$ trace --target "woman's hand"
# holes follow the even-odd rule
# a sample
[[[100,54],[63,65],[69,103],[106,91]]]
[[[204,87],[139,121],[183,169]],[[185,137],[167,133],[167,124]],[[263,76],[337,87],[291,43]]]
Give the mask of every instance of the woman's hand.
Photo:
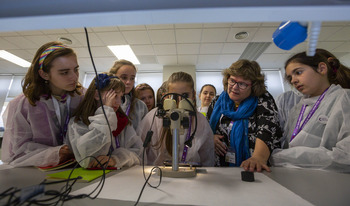
[[[216,154],[220,156],[224,156],[226,154],[227,148],[225,144],[221,141],[224,136],[222,135],[215,134],[214,137],[215,150]]]
[[[253,156],[248,159],[242,162],[241,166],[239,167],[243,167],[245,171],[248,171],[255,172],[253,171],[262,172],[263,169],[269,172],[271,172],[270,168],[267,166],[267,162],[262,158]]]
[[[61,163],[73,158],[74,158],[74,154],[73,153],[69,148],[67,145],[64,145],[60,148],[59,153],[59,163]]]
[[[111,157],[109,158],[109,156],[101,155],[103,156],[98,156],[97,158],[92,160],[89,165],[88,167],[90,168],[99,167],[105,166],[105,162],[106,164],[107,162],[108,161],[108,165],[106,166],[114,167],[116,165],[116,161]],[[109,162],[108,160],[109,159]]]
[[[240,167],[243,167],[245,171],[249,171],[253,172],[256,170],[257,172],[261,172],[264,169],[269,172],[271,172],[270,168],[267,165],[267,161],[270,155],[270,153],[269,149],[265,143],[261,140],[258,138],[257,138],[255,143],[255,147],[254,152],[251,157],[244,161],[242,163]]]
[[[103,104],[105,105],[113,108],[113,105],[116,100],[116,98],[117,94],[116,94],[115,90],[112,89],[107,92],[105,94],[103,98]]]

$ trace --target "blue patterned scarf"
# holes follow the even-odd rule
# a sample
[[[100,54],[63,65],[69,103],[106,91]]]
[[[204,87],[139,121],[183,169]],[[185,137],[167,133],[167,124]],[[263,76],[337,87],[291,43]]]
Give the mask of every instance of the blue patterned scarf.
[[[249,119],[254,113],[258,103],[257,97],[251,96],[242,101],[236,111],[234,111],[235,105],[234,101],[230,99],[228,94],[225,90],[220,96],[215,104],[210,120],[210,126],[215,135],[217,123],[222,115],[226,116],[234,121],[230,134],[230,147],[235,149],[236,160],[236,164],[230,164],[230,166],[240,166],[242,162],[250,157],[249,145],[248,132],[248,127]]]

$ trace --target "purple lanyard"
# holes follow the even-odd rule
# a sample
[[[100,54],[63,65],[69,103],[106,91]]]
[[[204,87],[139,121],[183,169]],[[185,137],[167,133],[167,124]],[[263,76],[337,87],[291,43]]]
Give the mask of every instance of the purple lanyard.
[[[304,121],[302,125],[300,126],[302,119],[303,116],[307,105],[303,104],[303,105],[300,112],[295,128],[291,137],[290,142],[294,139],[296,135],[300,132],[305,125],[310,119],[317,109],[319,105],[323,99],[328,89],[328,87],[317,100],[316,102],[309,113],[308,114]]]
[[[184,145],[184,148],[182,156],[181,162],[185,162],[187,156],[188,146]],[[189,125],[188,132],[186,137],[186,141],[189,140],[189,139],[191,135],[191,126],[192,122],[191,124],[192,120],[191,121],[192,117],[190,115],[189,120]]]
[[[70,119],[70,115],[68,113],[64,124],[62,128],[61,126],[61,131],[59,139],[59,140],[62,145],[64,138],[65,140],[66,132],[67,134],[68,124]]]
[[[120,144],[119,140],[120,134],[116,136],[115,135],[116,147],[117,148],[121,147],[120,146]]]
[[[131,102],[130,102],[127,107],[125,112],[127,116],[129,115],[131,104]]]

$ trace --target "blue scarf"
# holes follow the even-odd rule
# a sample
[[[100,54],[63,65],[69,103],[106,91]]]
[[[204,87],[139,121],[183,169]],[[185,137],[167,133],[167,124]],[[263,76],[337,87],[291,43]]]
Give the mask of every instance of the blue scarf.
[[[234,101],[230,99],[228,94],[225,90],[220,96],[215,104],[210,120],[210,126],[215,135],[217,123],[222,115],[226,116],[234,121],[230,134],[230,147],[234,149],[236,158],[236,164],[230,164],[230,166],[240,166],[242,162],[250,157],[249,143],[248,134],[248,127],[249,119],[254,113],[258,103],[257,97],[251,96],[242,101],[236,111],[234,111],[235,105]]]

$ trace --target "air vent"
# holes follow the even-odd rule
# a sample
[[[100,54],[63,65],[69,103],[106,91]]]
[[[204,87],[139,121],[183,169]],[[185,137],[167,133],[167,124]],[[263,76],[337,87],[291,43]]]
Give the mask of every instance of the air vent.
[[[245,59],[253,61],[254,60],[258,59],[259,56],[270,46],[271,42],[252,42],[250,43],[249,43],[243,52],[239,59]]]

